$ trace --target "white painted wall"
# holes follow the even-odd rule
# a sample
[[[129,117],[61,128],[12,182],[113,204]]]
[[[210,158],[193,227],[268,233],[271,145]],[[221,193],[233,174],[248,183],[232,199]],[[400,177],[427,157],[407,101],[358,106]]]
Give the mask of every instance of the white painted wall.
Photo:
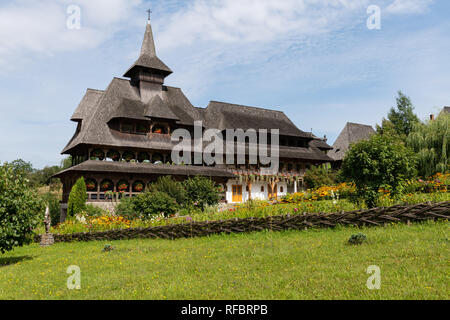
[[[251,191],[253,200],[259,199],[260,200],[268,200],[269,182],[253,182],[252,185],[252,189]],[[242,185],[243,199],[244,202],[248,201],[249,197],[248,193],[246,190],[247,184],[243,182],[241,183],[237,180],[229,180],[226,185],[227,186],[226,199],[227,203],[232,203],[232,185]],[[287,195],[287,182],[279,182],[277,187],[278,187],[277,193],[279,198],[280,197]],[[260,190],[263,185],[264,187],[264,191]],[[280,190],[283,189],[283,192]]]

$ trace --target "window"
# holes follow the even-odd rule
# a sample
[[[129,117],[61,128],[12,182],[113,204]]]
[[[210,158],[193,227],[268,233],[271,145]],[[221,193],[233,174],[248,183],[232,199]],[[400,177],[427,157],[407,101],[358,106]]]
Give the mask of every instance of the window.
[[[133,133],[134,129],[133,131],[133,124],[128,122],[123,122],[125,123],[122,123],[121,127],[121,131],[125,133]]]
[[[93,179],[86,179],[86,188],[88,192],[96,192],[97,190],[97,182]]]
[[[118,182],[117,187],[117,191],[120,192],[129,192],[129,188],[130,186],[128,182],[129,181],[123,180],[122,180]]]
[[[110,150],[109,152],[108,150],[107,156],[107,160],[115,161],[115,162],[120,160],[120,153],[118,151],[114,150]]]
[[[114,185],[112,181],[107,179],[105,180],[103,180],[100,185],[100,189],[102,192],[113,191],[114,189]]]
[[[264,186],[261,186],[261,192],[265,192],[265,190]]]
[[[149,154],[145,152],[142,152],[138,154],[138,162],[141,163],[148,163],[150,162],[150,158]]]
[[[242,202],[242,186],[240,185],[233,185],[232,188],[232,202],[236,203],[237,202]]]
[[[155,125],[153,128],[152,133],[157,134],[167,134],[167,129],[164,127],[160,125]]]
[[[154,154],[152,157],[152,162],[155,164],[162,164],[164,160],[164,159],[163,155],[159,154]]]
[[[103,161],[105,158],[105,153],[100,149],[96,149],[91,152],[91,160],[99,160]]]
[[[122,158],[127,162],[132,162],[130,161],[135,160],[135,155],[134,153],[130,151],[126,151],[125,153],[124,151]]]
[[[134,192],[143,192],[145,188],[145,183],[142,181],[137,181],[133,183],[132,190]]]
[[[141,135],[147,134],[149,130],[148,131],[148,127],[144,124],[137,124],[136,127],[136,133],[139,134],[143,134]]]
[[[284,189],[282,185],[280,188],[280,193],[283,193],[284,191]]]

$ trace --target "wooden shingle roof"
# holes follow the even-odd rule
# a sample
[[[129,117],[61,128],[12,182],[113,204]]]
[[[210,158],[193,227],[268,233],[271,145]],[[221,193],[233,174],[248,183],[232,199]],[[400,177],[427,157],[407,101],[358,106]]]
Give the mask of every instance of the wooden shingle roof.
[[[312,143],[306,148],[300,148],[280,147],[280,157],[307,159],[311,160],[330,161],[330,158],[320,151],[329,147],[323,140],[314,138],[312,134],[300,130],[283,112],[279,111],[214,101],[210,102],[206,109],[194,107],[184,94],[181,89],[157,84],[152,92],[152,97],[149,102],[141,98],[142,90],[136,82],[147,75],[140,74],[143,70],[150,74],[166,76],[172,72],[157,56],[151,27],[148,23],[146,30],[139,58],[124,75],[132,80],[114,78],[106,90],[101,91],[89,89],[71,119],[79,123],[77,131],[62,152],[69,155],[76,147],[94,145],[109,148],[135,148],[152,150],[172,150],[174,145],[169,137],[156,135],[150,136],[121,133],[112,129],[109,125],[113,119],[150,120],[160,119],[172,121],[182,127],[192,127],[196,121],[202,121],[204,129],[218,129],[222,131],[228,129],[264,129],[268,130],[278,129],[281,135],[302,138]]]
[[[168,100],[164,101],[160,98],[161,97],[157,95],[153,98],[152,98],[145,110],[145,116],[149,118],[156,119],[164,119],[180,121],[179,117],[176,116],[167,103],[167,101]]]
[[[85,95],[77,108],[73,114],[71,118],[72,121],[76,121],[77,122],[82,120],[88,118],[92,108],[96,105],[98,101],[101,97],[104,91],[89,89],[87,89],[87,91]]]
[[[280,111],[266,109],[227,103],[222,102],[212,101],[203,113],[205,122],[207,127],[222,130],[237,128],[240,128],[244,130],[253,129],[257,130],[262,129],[280,129],[280,135],[294,136],[296,137],[311,138],[311,135],[298,129],[284,113]]]
[[[333,150],[328,151],[328,156],[332,158],[335,161],[340,161],[344,159],[345,154],[349,149],[351,144],[356,143],[362,140],[370,138],[370,136],[377,132],[371,127],[372,126],[348,122],[342,131],[333,145]]]
[[[124,77],[129,78],[133,75],[134,72],[140,69],[150,69],[154,71],[158,71],[166,76],[172,73],[172,70],[157,57],[156,52],[153,35],[152,28],[150,23],[148,23],[146,29],[142,46],[139,58],[137,60],[129,69],[124,75]]]
[[[79,172],[83,173],[96,172],[108,172],[106,173],[116,172],[134,174],[176,175],[181,176],[196,176],[198,175],[210,177],[219,177],[230,178],[234,177],[234,174],[225,169],[213,167],[195,166],[171,165],[159,164],[161,165],[142,163],[112,162],[89,160],[80,164],[60,172],[53,177],[61,177],[71,172]]]

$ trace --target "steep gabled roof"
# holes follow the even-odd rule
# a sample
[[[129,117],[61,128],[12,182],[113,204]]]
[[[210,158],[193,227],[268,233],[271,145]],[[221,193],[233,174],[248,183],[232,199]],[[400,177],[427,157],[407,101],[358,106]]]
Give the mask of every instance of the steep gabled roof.
[[[284,113],[280,111],[259,108],[232,104],[221,102],[211,101],[206,109],[203,113],[204,119],[208,128],[215,128],[221,130],[236,128],[240,128],[244,130],[253,129],[257,130],[262,129],[280,129],[280,135],[297,136],[295,137],[311,138],[311,135],[298,129]]]
[[[103,94],[104,92],[99,90],[87,89],[86,93],[79,105],[73,114],[71,118],[72,121],[81,121],[87,118],[89,115],[91,111],[92,106],[96,104]]]
[[[157,57],[156,52],[152,30],[150,22],[147,25],[142,46],[139,58],[137,60],[130,68],[125,74],[124,77],[128,78],[132,77],[134,72],[140,69],[149,69],[154,71],[158,71],[167,76],[172,73],[172,70]]]
[[[370,136],[376,133],[374,129],[371,126],[367,125],[352,123],[348,122],[342,131],[333,145],[333,150],[328,151],[328,156],[334,160],[339,161],[343,160],[345,154],[349,149],[351,144],[356,143],[362,140],[370,138]]]
[[[167,100],[165,101],[162,100],[159,95],[157,95],[151,99],[147,107],[146,108],[144,115],[149,118],[155,119],[159,119],[180,120],[172,111],[167,103]]]
[[[109,117],[108,122],[116,118],[121,118],[139,120],[149,120],[145,116],[144,112],[147,106],[141,102],[142,101],[125,98],[116,106],[111,108],[111,112]]]
[[[123,137],[119,137],[109,128],[108,123],[114,118],[125,118],[141,120],[149,120],[145,113],[151,112],[161,117],[165,115],[170,117],[169,119],[176,120],[179,125],[194,126],[194,121],[202,119],[197,109],[193,107],[182,91],[178,88],[166,87],[161,93],[160,102],[156,102],[158,106],[166,108],[168,110],[161,110],[151,107],[152,100],[149,104],[145,104],[140,101],[139,94],[136,87],[132,86],[130,81],[125,79],[114,78],[108,87],[98,99],[89,100],[92,104],[84,103],[85,110],[89,110],[84,117],[80,130],[74,136],[61,153],[67,153],[78,145],[85,144],[103,145],[108,146],[146,148],[156,147],[155,142],[150,141],[141,136],[131,137],[128,140]]]
[[[141,135],[125,133],[112,129],[111,120],[119,118],[142,120],[164,119],[174,121],[181,126],[193,126],[195,121],[203,121],[203,127],[222,130],[231,129],[255,130],[266,129],[279,129],[281,135],[300,137],[312,142],[308,147],[302,148],[280,147],[280,157],[295,158],[325,161],[331,160],[322,150],[330,147],[322,140],[298,129],[286,115],[280,111],[245,106],[213,101],[204,109],[194,107],[179,88],[163,86],[161,80],[161,75],[166,76],[173,72],[157,57],[150,22],[147,26],[139,58],[124,75],[132,80],[114,78],[105,91],[93,90],[89,89],[72,117],[72,121],[78,121],[76,132],[62,153],[69,153],[76,147],[86,145],[95,145],[107,148],[115,147],[163,150],[172,150],[173,144],[169,136],[161,135]],[[144,79],[150,81],[158,89],[152,92],[154,96],[147,104],[147,98],[143,99],[143,93],[139,83]]]

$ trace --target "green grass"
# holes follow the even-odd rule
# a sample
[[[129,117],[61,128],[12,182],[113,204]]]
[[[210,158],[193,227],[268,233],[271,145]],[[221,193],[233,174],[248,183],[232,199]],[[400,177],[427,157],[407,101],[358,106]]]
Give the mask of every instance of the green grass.
[[[425,224],[401,225],[365,229],[345,228],[280,232],[266,232],[232,235],[221,235],[204,238],[173,240],[135,240],[110,242],[116,249],[106,253],[101,251],[107,242],[57,244],[47,248],[40,248],[37,243],[0,256],[0,299],[449,299],[449,251],[448,222],[435,223],[430,222]],[[81,269],[81,290],[68,290],[66,286],[67,277],[66,270],[69,265],[78,265]],[[381,267],[381,290],[369,290],[366,286],[368,275],[366,270],[371,264]],[[359,246],[351,246],[346,243],[350,236],[361,231],[367,235],[368,242]]]

